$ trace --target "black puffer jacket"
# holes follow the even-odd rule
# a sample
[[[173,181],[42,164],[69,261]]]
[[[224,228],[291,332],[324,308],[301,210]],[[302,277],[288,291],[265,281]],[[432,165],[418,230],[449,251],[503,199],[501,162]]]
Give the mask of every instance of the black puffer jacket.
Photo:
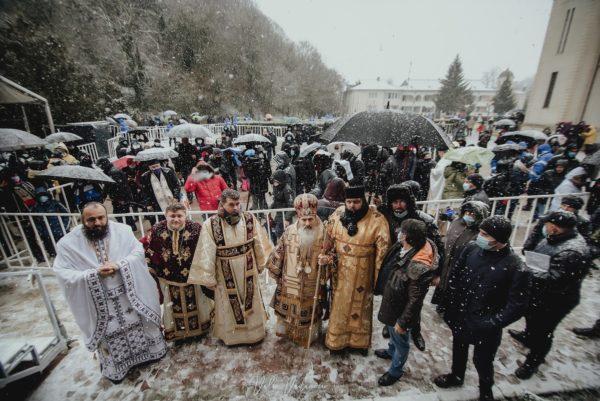
[[[490,205],[490,201],[488,196],[484,190],[475,188],[475,189],[470,190],[464,192],[464,199],[463,204],[470,201],[479,201],[484,203],[488,205],[489,206]]]
[[[431,281],[439,262],[436,246],[432,241],[428,240],[426,245],[418,250],[413,248],[400,258],[401,247],[399,243],[395,244],[396,249],[392,252],[388,252],[382,266],[376,287],[378,292],[383,286],[383,297],[377,319],[386,325],[393,326],[397,323],[405,329],[414,327],[416,323],[420,321],[420,312]]]
[[[535,248],[534,252],[551,256],[549,270],[545,272],[534,272],[531,303],[533,307],[548,307],[557,303],[575,305],[579,303],[581,284],[591,266],[591,261],[589,257],[588,245],[585,240],[578,232],[574,230],[567,233],[542,239]]]
[[[503,328],[520,318],[527,307],[530,281],[530,274],[522,261],[508,246],[498,251],[488,251],[482,249],[474,243],[470,243],[465,248],[451,270],[447,293],[447,307],[444,318],[452,330],[455,336],[463,336],[471,342],[475,342],[478,338],[500,336]]]

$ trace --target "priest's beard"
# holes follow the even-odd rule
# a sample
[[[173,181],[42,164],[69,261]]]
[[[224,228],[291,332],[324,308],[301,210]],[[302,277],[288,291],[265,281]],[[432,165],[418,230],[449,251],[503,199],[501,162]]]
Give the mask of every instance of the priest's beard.
[[[303,227],[298,230],[299,240],[299,249],[300,261],[302,265],[309,265],[313,255],[313,247],[314,243],[317,238],[318,232],[317,227],[314,226],[310,228]]]
[[[224,210],[223,212],[223,216],[225,220],[228,224],[233,226],[237,225],[240,220],[241,216],[239,212],[228,213],[228,212]]]
[[[344,213],[340,219],[340,221],[347,231],[349,236],[353,236],[357,234],[358,230],[358,222],[368,213],[369,207],[365,199],[363,198],[362,206],[359,210],[355,211],[350,211],[347,207]]]
[[[83,228],[83,232],[85,237],[90,241],[95,241],[104,239],[108,234],[108,223],[101,226],[88,227],[84,225]]]

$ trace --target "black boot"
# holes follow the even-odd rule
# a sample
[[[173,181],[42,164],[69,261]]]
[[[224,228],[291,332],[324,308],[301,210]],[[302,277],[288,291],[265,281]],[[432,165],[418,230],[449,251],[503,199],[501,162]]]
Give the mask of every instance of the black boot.
[[[382,331],[382,337],[388,339],[386,338],[390,338],[390,335],[389,330],[387,325],[384,325]]]
[[[411,333],[412,338],[415,345],[417,349],[421,351],[425,351],[426,347],[425,341],[423,337],[420,332],[414,332],[416,333]]]
[[[515,374],[520,380],[526,380],[530,378],[537,372],[538,368],[538,366],[529,362],[527,360],[522,364],[521,364],[519,368],[516,369]]]
[[[434,379],[434,384],[439,387],[441,388],[445,388],[458,387],[463,385],[463,378],[460,378],[455,375],[451,373],[449,374],[439,376]]]
[[[517,331],[509,328],[508,332],[510,336],[524,346],[528,348],[530,348],[529,347],[527,339],[527,335],[525,331]]]
[[[392,356],[389,354],[387,349],[376,349],[374,352],[375,356],[376,356],[379,358],[388,360],[392,359]]]
[[[494,401],[494,397],[493,395],[492,388],[491,387],[481,388],[480,386],[480,392],[479,401]]]
[[[599,338],[600,336],[600,324],[596,323],[593,327],[589,328],[573,328],[572,330],[576,335],[589,338]]]
[[[386,372],[385,374],[381,376],[378,380],[378,384],[381,386],[389,386],[395,383],[401,378],[397,378],[393,376]]]

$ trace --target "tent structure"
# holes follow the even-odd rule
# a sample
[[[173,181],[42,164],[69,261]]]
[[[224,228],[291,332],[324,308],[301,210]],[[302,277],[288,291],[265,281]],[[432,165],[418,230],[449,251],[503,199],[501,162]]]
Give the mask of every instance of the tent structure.
[[[51,133],[55,133],[55,129],[48,101],[43,97],[0,75],[0,104],[20,104],[23,115],[23,120],[26,131],[30,132],[29,124],[25,110],[24,104],[36,104],[43,105]]]

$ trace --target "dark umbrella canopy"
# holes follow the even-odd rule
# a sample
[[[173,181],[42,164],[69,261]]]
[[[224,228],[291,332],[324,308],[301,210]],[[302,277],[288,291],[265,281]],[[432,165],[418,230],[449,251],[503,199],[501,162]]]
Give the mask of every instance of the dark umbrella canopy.
[[[522,131],[516,131],[503,133],[496,141],[496,144],[503,144],[509,141],[519,142],[524,141],[530,144],[534,143],[538,141],[542,141],[546,142],[548,140],[548,136],[541,131],[529,130]]]
[[[422,146],[445,148],[453,148],[452,143],[442,129],[430,120],[420,115],[409,113],[404,113],[388,110],[382,111],[364,111],[342,118],[334,123],[320,138],[326,142],[343,141],[392,147],[399,145],[405,145],[416,144]]]

